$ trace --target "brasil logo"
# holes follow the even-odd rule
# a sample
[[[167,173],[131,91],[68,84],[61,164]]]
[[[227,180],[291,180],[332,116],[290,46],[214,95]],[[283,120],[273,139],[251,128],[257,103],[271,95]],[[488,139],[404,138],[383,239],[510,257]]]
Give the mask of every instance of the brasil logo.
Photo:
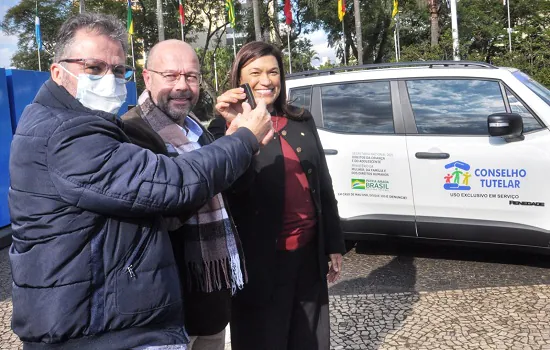
[[[470,177],[473,176],[469,172],[470,168],[471,168],[469,164],[459,161],[455,161],[444,166],[448,171],[447,175],[443,177],[445,181],[444,186],[444,190],[455,191],[467,191],[471,189],[469,182]]]
[[[363,179],[351,179],[351,187],[352,189],[356,189],[365,190],[366,188],[366,181]]]

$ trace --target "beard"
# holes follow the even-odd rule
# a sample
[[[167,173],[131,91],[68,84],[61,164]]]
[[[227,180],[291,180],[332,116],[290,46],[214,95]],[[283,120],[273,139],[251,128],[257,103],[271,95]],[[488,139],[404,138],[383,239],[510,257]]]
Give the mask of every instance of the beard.
[[[196,99],[194,97],[192,92],[189,91],[185,92],[160,95],[157,98],[157,107],[169,117],[170,119],[179,124],[182,125],[185,119],[196,103]],[[174,99],[185,99],[189,103],[181,104],[174,103]]]

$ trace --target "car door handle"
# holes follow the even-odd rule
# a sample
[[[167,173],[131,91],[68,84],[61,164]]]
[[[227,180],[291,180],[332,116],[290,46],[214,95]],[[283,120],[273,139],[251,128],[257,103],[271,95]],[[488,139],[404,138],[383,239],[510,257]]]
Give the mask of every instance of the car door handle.
[[[325,156],[326,155],[337,155],[338,153],[338,151],[334,149],[324,149]]]
[[[419,159],[447,159],[451,156],[447,153],[442,153],[422,152],[418,152],[414,155]]]

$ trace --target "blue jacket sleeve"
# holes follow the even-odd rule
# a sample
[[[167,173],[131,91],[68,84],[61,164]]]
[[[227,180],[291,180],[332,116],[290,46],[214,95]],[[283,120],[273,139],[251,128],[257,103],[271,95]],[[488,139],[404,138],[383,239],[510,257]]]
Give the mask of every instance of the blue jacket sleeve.
[[[259,149],[259,144],[250,130],[242,128],[232,135],[221,139],[198,150],[172,158],[157,154],[125,141],[125,136],[117,125],[100,118],[91,115],[88,120],[78,117],[78,122],[68,121],[61,124],[48,140],[47,161],[52,180],[61,198],[72,205],[91,211],[108,215],[131,216],[160,213],[167,215],[194,207],[216,194],[226,189],[248,169],[253,154]]]

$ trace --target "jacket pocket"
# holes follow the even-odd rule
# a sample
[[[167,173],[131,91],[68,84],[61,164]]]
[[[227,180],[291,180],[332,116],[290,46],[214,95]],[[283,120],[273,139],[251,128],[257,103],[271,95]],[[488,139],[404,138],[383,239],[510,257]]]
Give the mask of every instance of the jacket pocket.
[[[152,228],[147,230],[143,230],[140,238],[133,251],[129,256],[123,270],[131,278],[137,278],[135,271],[139,264],[148,247],[148,246],[152,239],[153,234],[155,231],[153,226]]]
[[[117,311],[121,314],[135,314],[157,312],[162,313],[164,309],[174,304],[181,302],[181,294],[178,271],[174,260],[168,233],[159,231],[154,226],[149,229],[142,231],[142,235],[123,266],[117,273],[116,280],[116,303]],[[144,315],[149,317],[153,315]]]

